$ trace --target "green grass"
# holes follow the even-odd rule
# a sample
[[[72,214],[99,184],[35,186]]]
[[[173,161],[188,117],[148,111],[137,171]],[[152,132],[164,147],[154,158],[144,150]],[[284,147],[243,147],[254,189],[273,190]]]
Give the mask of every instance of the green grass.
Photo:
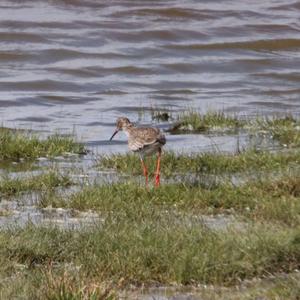
[[[217,300],[249,300],[258,299],[279,300],[281,299],[298,300],[300,293],[300,287],[299,283],[300,277],[296,272],[288,274],[276,274],[275,278],[270,276],[262,279],[255,279],[249,282],[243,283],[239,286],[229,288],[212,286],[201,288],[201,287],[190,289],[176,289],[180,293],[185,293],[189,292],[195,295],[195,299],[199,299],[208,300],[212,299]],[[175,294],[175,289],[167,288],[167,291],[161,291],[160,295],[171,295]]]
[[[43,199],[41,205],[45,206],[49,205],[84,210],[95,210],[105,217],[105,221],[88,228],[77,230],[60,230],[54,227],[37,227],[30,225],[24,228],[15,228],[0,231],[0,298],[8,299],[18,297],[28,299],[116,299],[118,291],[133,285],[158,285],[181,284],[185,285],[212,284],[216,286],[233,286],[246,279],[258,278],[281,272],[291,272],[300,267],[300,176],[284,176],[276,180],[254,181],[238,187],[225,183],[209,188],[179,184],[162,185],[159,189],[147,189],[134,183],[98,185],[87,186],[81,191],[72,195],[68,199],[51,194]],[[227,211],[241,216],[246,223],[242,226],[237,226],[233,223],[231,228],[221,231],[210,230],[197,216],[202,213],[218,213]],[[279,281],[273,286],[263,290],[265,296],[274,297],[278,295],[295,295],[297,290],[292,279],[284,282]],[[250,299],[260,293],[254,289],[240,295],[241,299]]]
[[[242,119],[222,112],[209,112],[202,114],[196,111],[190,110],[178,115],[177,120],[170,128],[168,131],[172,134],[197,133],[222,132],[233,133],[241,129],[251,132],[255,132],[264,131],[269,134],[270,138],[278,142],[282,145],[288,147],[300,147],[300,120],[295,118],[291,115],[281,116],[259,116],[255,118]]]
[[[1,261],[2,269],[0,272],[0,299],[40,299],[63,300],[70,299],[75,300],[88,299],[92,300],[95,299],[117,299],[115,292],[109,284],[100,282],[92,279],[81,271],[78,267],[71,264],[59,264],[49,261],[48,265],[43,264],[37,265],[20,264],[14,259]],[[35,251],[32,251],[32,258],[34,259]]]
[[[278,152],[274,153],[266,151],[248,150],[238,154],[210,153],[202,153],[190,155],[178,154],[169,151],[163,152],[161,167],[162,176],[171,177],[175,174],[192,173],[196,174],[203,173],[209,173],[214,174],[258,171],[269,170],[277,170],[286,168],[288,164],[299,164],[300,160],[300,151]],[[133,175],[141,175],[142,171],[139,158],[134,154],[129,153],[127,154],[116,154],[109,156],[103,156],[98,159],[98,167],[101,169],[112,169]],[[150,174],[153,174],[155,170],[155,157],[150,157],[145,160],[149,168]]]
[[[33,159],[44,156],[51,157],[64,154],[68,152],[75,153],[84,153],[84,146],[76,141],[73,137],[66,136],[62,136],[57,134],[50,136],[44,140],[40,139],[37,135],[23,131],[14,130],[1,127],[0,130],[0,160],[18,160],[22,158],[27,159]]]
[[[287,117],[277,118],[275,117],[271,118],[257,119],[256,122],[257,123],[256,127],[266,131],[274,138],[272,139],[279,141],[280,144],[289,147],[300,147],[300,120],[295,119],[291,116],[285,116]]]
[[[155,214],[155,220],[149,216],[143,220],[131,220],[119,213],[115,216],[110,216],[104,224],[94,229],[77,231],[61,231],[57,229],[32,227],[0,233],[0,250],[3,266],[1,273],[11,274],[15,271],[15,266],[22,265],[26,271],[31,270],[48,268],[55,265],[62,266],[72,265],[81,267],[77,270],[82,277],[94,282],[112,281],[116,284],[122,280],[127,284],[131,283],[137,285],[142,283],[151,284],[155,283],[166,284],[174,283],[181,284],[209,283],[213,284],[232,285],[242,280],[269,274],[278,271],[289,272],[300,266],[300,255],[299,228],[291,229],[270,228],[266,225],[249,226],[247,230],[243,231],[213,232],[194,222],[185,223],[180,221],[177,216]]]
[[[85,188],[80,192],[72,195],[69,199],[58,197],[54,195],[43,198],[40,205],[44,207],[46,206],[74,208],[80,210],[95,210],[105,215],[110,212],[117,212],[120,210],[127,214],[131,218],[143,218],[150,214],[155,210],[163,210],[173,211],[181,214],[187,212],[190,216],[195,215],[230,212],[248,219],[255,220],[267,220],[291,226],[300,225],[300,177],[288,176],[284,176],[276,181],[268,180],[257,182],[249,182],[243,185],[237,187],[228,183],[224,183],[208,189],[200,186],[191,186],[183,184],[164,184],[158,189],[145,190],[144,186],[140,186],[135,183],[117,184],[97,186],[90,186]]]
[[[183,113],[179,115],[176,122],[168,131],[173,134],[192,133],[190,132],[199,133],[208,132],[212,130],[222,130],[226,129],[226,131],[235,131],[238,129],[243,127],[246,123],[242,120],[235,116],[226,115],[224,112],[208,112],[204,114],[199,113],[195,111],[189,111]]]
[[[238,231],[214,232],[196,223],[191,222],[187,223],[181,222],[178,216],[155,214],[155,219],[148,217],[144,219],[130,220],[120,212],[116,215],[111,215],[104,224],[92,229],[75,231],[29,226],[23,229],[17,229],[0,232],[1,277],[11,276],[20,270],[21,265],[24,273],[31,274],[27,279],[37,290],[40,285],[44,284],[45,279],[35,272],[41,269],[44,273],[48,270],[64,270],[66,276],[78,276],[74,284],[79,285],[81,280],[87,282],[113,282],[116,287],[122,280],[125,287],[129,284],[139,285],[143,283],[150,285],[155,283],[166,284],[175,283],[184,285],[202,283],[229,285],[233,285],[242,280],[271,274],[280,270],[284,272],[291,272],[300,265],[300,233],[299,228],[291,229],[283,229],[279,227],[271,227],[265,224],[249,226],[245,231]],[[0,289],[5,287],[0,280]]]
[[[7,197],[16,195],[22,192],[41,191],[48,191],[59,186],[68,187],[73,183],[67,175],[63,175],[53,171],[49,172],[35,176],[31,176],[24,178],[13,178],[3,177],[0,181],[0,194],[2,197],[5,196]]]

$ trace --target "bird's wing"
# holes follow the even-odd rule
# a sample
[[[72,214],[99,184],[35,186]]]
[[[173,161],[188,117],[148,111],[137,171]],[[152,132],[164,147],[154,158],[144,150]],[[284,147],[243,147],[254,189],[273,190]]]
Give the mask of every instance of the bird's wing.
[[[140,138],[133,138],[135,139],[130,139],[128,142],[129,147],[132,151],[136,151],[140,150],[145,146],[143,142]]]
[[[141,149],[149,145],[159,142],[162,144],[165,144],[165,139],[163,134],[161,134],[159,129],[155,128],[138,128],[138,130],[133,133],[132,138],[129,142],[129,147],[134,151],[140,150]]]

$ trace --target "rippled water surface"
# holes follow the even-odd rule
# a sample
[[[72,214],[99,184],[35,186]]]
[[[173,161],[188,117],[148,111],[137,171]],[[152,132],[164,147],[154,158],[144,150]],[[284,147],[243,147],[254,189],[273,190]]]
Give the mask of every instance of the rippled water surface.
[[[1,0],[0,5],[0,120],[5,126],[36,129],[48,133],[58,130],[62,132],[76,131],[80,138],[90,146],[97,146],[100,152],[118,151],[124,148],[124,137],[120,136],[113,144],[108,143],[117,116],[124,115],[135,121],[147,124],[152,123],[149,111],[152,107],[164,107],[176,113],[189,106],[204,111],[208,109],[221,109],[243,115],[292,111],[300,112],[300,21],[300,2],[284,0],[248,1],[181,1],[177,0],[135,1],[118,0],[100,1],[95,0],[35,1],[9,1]],[[207,143],[205,137],[181,136],[170,136],[168,146],[197,150]],[[164,128],[168,124],[158,124]]]

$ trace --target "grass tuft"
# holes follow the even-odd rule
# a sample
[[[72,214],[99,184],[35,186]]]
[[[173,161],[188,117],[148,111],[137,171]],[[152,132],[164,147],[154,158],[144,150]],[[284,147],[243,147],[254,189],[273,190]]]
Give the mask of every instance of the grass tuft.
[[[277,118],[275,117],[271,118],[257,119],[256,121],[257,125],[255,126],[263,130],[269,132],[273,139],[279,141],[280,144],[290,148],[295,147],[300,147],[300,120],[295,119],[291,116],[287,116],[282,118]]]
[[[48,191],[55,188],[60,186],[65,187],[71,186],[72,182],[67,175],[58,174],[57,172],[52,171],[47,173],[35,176],[32,176],[24,178],[11,178],[3,177],[0,181],[0,192],[1,196],[5,196],[7,197],[16,195],[22,192],[41,191]]]
[[[280,152],[273,153],[266,151],[247,150],[238,154],[210,153],[202,153],[190,155],[180,154],[176,154],[173,152],[163,152],[162,158],[161,169],[162,175],[166,177],[171,177],[175,174],[179,174],[186,173],[190,174],[209,173],[214,174],[269,170],[276,170],[287,167],[289,163],[298,164],[300,161],[300,151]],[[142,174],[140,162],[137,155],[129,153],[125,154],[116,154],[109,156],[103,156],[98,161],[98,167],[104,169],[113,169],[124,173],[128,173],[132,175],[138,175]],[[151,174],[154,174],[156,157],[149,157],[146,161]]]
[[[55,300],[70,299],[74,300],[89,299],[103,299],[110,300],[117,299],[115,291],[109,285],[101,284],[97,282],[89,282],[87,279],[81,278],[76,273],[64,271],[65,272],[55,272],[51,267],[44,273],[46,282],[44,289],[45,298],[51,300]]]
[[[47,138],[44,140],[39,139],[37,135],[23,131],[14,130],[2,127],[0,130],[0,160],[18,160],[22,158],[27,159],[34,159],[43,156],[52,156],[61,155],[65,153],[70,152],[80,154],[84,153],[84,146],[81,144],[75,141],[73,137],[63,136],[56,134]]]
[[[240,128],[241,128],[245,125],[245,121],[241,120],[234,116],[227,115],[223,112],[209,112],[205,114],[202,114],[195,111],[189,111],[183,113],[179,115],[177,121],[168,131],[173,134],[192,133],[190,132],[197,133],[203,133],[208,132],[212,130],[221,130],[231,131],[235,131]]]
[[[264,131],[268,133],[270,137],[277,141],[282,145],[288,147],[300,147],[300,120],[295,118],[291,115],[284,116],[258,117],[254,119],[242,119],[235,116],[228,115],[223,112],[207,112],[206,114],[202,114],[195,111],[188,111],[179,115],[176,122],[175,122],[168,131],[172,134],[197,133],[205,133],[222,131],[228,133],[234,133],[241,129],[251,132],[259,132]]]

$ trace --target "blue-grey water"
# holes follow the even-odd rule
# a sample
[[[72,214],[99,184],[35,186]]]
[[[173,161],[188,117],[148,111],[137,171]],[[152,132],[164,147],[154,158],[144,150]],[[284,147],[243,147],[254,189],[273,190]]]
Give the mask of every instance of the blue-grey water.
[[[236,1],[157,0],[153,1],[123,0],[47,0],[36,1],[1,0],[0,5],[0,121],[4,126],[39,130],[47,134],[55,132],[74,132],[90,147],[96,146],[99,152],[123,151],[125,138],[120,135],[113,144],[106,142],[113,130],[115,119],[121,115],[144,124],[153,124],[149,110],[156,108],[171,110],[173,115],[187,108],[193,108],[200,111],[213,110],[225,110],[242,116],[256,113],[300,112],[300,3],[292,0]],[[185,148],[195,151],[202,150],[211,146],[211,137],[186,135],[168,137],[168,147],[181,149]],[[213,141],[219,148],[230,149],[236,141],[218,138]],[[155,124],[165,129],[168,124]]]

